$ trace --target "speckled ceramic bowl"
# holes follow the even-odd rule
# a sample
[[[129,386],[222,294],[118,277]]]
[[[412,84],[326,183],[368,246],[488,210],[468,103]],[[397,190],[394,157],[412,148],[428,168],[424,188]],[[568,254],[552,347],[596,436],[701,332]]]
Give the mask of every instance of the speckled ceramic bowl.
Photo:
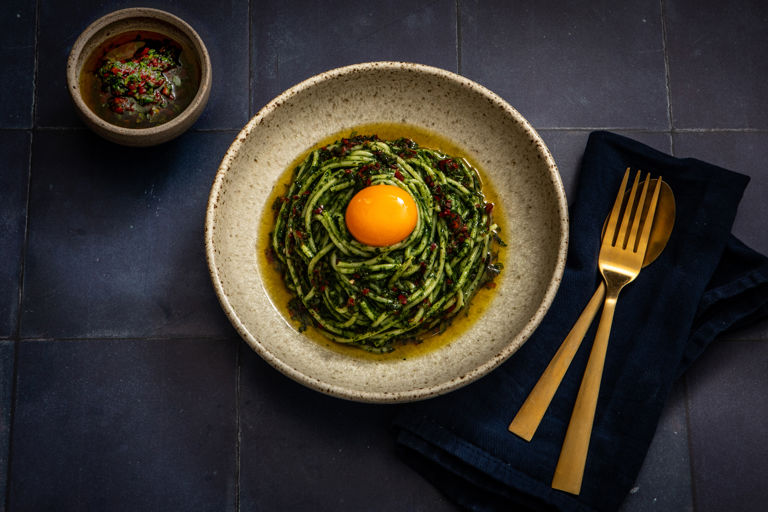
[[[167,12],[155,9],[140,7],[119,10],[106,15],[95,21],[83,31],[73,45],[67,63],[66,71],[68,90],[78,113],[88,127],[107,140],[128,146],[152,146],[168,141],[180,135],[193,125],[205,109],[210,93],[212,78],[211,64],[208,52],[201,38],[193,28],[181,19]],[[80,77],[93,54],[109,41],[122,34],[131,33],[136,31],[160,33],[180,45],[187,58],[194,61],[194,67],[199,70],[199,84],[190,104],[180,113],[165,123],[145,128],[128,128],[115,125],[98,116],[87,104],[82,95]]]
[[[330,395],[364,402],[400,402],[424,399],[456,389],[488,373],[514,353],[538,326],[554,297],[564,268],[568,231],[567,203],[554,159],[537,133],[515,109],[489,90],[465,78],[440,69],[410,63],[376,62],[350,66],[322,73],[287,90],[264,107],[242,130],[224,157],[210,193],[205,228],[206,253],[214,287],[225,312],[246,342],[269,363],[296,381]],[[322,139],[358,125],[384,122],[405,123],[437,133],[462,148],[493,182],[502,204],[508,227],[504,237],[509,246],[501,277],[497,281],[497,293],[482,316],[446,345],[417,357],[381,360],[354,357],[331,350],[299,333],[280,313],[266,293],[256,250],[260,219],[271,214],[268,198],[277,180],[293,161]]]

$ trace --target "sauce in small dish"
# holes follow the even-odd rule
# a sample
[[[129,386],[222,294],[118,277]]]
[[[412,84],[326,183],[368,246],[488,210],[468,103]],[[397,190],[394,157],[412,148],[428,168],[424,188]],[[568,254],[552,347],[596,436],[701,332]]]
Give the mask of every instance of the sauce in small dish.
[[[199,87],[200,73],[196,59],[188,57],[190,53],[180,44],[159,33],[148,31],[131,31],[116,36],[98,47],[89,57],[80,75],[80,86],[83,98],[87,106],[102,119],[114,125],[129,128],[148,128],[167,122],[183,111],[192,101]]]
[[[77,113],[88,128],[103,138],[121,145],[135,147],[156,146],[180,136],[192,126],[204,111],[210,95],[212,76],[210,57],[203,41],[194,29],[182,19],[165,11],[143,7],[136,7],[117,10],[98,18],[82,31],[72,46],[67,60],[66,73],[67,88]]]

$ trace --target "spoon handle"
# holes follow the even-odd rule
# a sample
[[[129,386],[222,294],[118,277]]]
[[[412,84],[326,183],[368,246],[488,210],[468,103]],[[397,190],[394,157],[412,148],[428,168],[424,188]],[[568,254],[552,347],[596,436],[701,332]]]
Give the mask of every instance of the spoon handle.
[[[552,359],[533,389],[508,427],[509,431],[528,441],[531,440],[578,349],[587,331],[598,311],[604,299],[606,287],[602,279],[599,286]]]

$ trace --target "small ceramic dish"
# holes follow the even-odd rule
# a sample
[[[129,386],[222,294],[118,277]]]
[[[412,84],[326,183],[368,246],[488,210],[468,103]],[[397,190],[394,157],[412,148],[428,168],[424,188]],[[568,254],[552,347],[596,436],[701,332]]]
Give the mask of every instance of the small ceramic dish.
[[[417,64],[375,61],[327,71],[290,88],[265,106],[241,131],[223,158],[210,193],[205,226],[206,253],[214,288],[229,319],[247,343],[268,362],[288,376],[316,390],[345,399],[368,402],[402,402],[424,399],[453,390],[487,374],[514,353],[536,329],[552,302],[564,269],[568,236],[567,201],[555,162],[539,135],[517,111],[490,90],[452,72]],[[268,293],[271,268],[264,269],[262,218],[272,215],[270,197],[281,176],[301,156],[318,143],[341,132],[379,123],[400,125],[406,138],[410,129],[434,133],[461,148],[463,155],[480,168],[495,190],[507,227],[502,236],[508,245],[493,296],[480,317],[445,343],[413,357],[364,357],[330,348],[299,331],[281,312],[281,304]]]
[[[191,127],[204,110],[209,97],[212,79],[210,57],[202,40],[193,28],[176,16],[160,10],[148,8],[129,8],[113,12],[97,20],[85,29],[75,42],[69,56],[66,70],[68,91],[80,116],[88,127],[107,140],[128,146],[149,146],[159,144],[175,138]],[[166,70],[161,61],[149,59],[152,55],[139,56],[151,50],[168,53],[176,61]],[[107,92],[103,86],[107,80],[117,80],[122,92]],[[103,66],[107,59],[116,65]]]

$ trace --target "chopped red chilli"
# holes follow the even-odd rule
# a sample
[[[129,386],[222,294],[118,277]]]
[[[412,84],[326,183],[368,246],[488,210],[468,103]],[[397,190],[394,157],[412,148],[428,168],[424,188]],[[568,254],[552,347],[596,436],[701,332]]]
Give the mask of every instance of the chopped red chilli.
[[[175,99],[173,88],[174,84],[163,73],[179,65],[172,48],[165,46],[156,49],[145,46],[128,59],[115,60],[111,58],[106,59],[98,71],[102,84],[103,89],[111,95],[110,108],[117,113],[122,113],[128,110],[135,110],[135,105],[152,105],[163,106],[169,101]]]

